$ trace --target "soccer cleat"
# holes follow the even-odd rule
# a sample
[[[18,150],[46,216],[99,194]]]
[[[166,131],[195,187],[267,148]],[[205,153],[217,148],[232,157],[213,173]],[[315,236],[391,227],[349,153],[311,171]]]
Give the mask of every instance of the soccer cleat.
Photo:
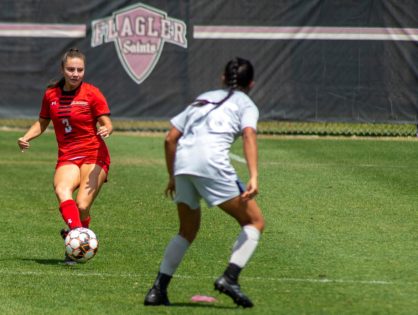
[[[77,262],[71,259],[65,251],[64,260],[64,264],[67,265],[73,265],[77,264]],[[60,233],[61,237],[65,240],[65,239],[69,232],[69,230],[65,229],[61,229]]]
[[[67,265],[76,265],[77,263],[77,262],[73,260],[69,257],[67,253],[65,253],[64,258],[64,264]]]
[[[251,301],[245,294],[241,292],[240,287],[238,283],[233,283],[227,280],[226,276],[221,276],[215,281],[214,285],[216,290],[227,295],[233,299],[234,303],[245,308],[253,307],[253,303]]]
[[[68,229],[63,229],[65,228],[61,229],[60,233],[61,237],[65,240],[66,236],[68,235],[69,231]]]
[[[157,306],[162,305],[169,306],[170,304],[167,294],[167,292],[163,292],[160,288],[153,286],[148,292],[146,296],[144,301],[144,305],[149,306]]]

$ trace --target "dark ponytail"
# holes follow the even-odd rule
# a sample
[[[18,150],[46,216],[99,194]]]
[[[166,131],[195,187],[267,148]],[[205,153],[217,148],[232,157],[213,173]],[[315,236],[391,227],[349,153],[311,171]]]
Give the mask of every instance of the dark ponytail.
[[[248,91],[251,83],[253,81],[254,73],[253,67],[250,61],[244,59],[239,57],[235,57],[235,58],[228,62],[225,68],[224,73],[224,81],[225,85],[229,88],[229,91],[225,98],[220,101],[216,102],[212,102],[205,100],[197,100],[190,105],[194,106],[202,106],[210,103],[218,106],[222,104],[232,96],[235,90]]]
[[[254,76],[254,72],[252,64],[249,61],[239,57],[235,57],[235,58],[228,62],[226,66],[224,71],[225,85],[231,89],[238,90],[236,89],[247,91],[249,88]]]
[[[195,100],[191,105],[192,106],[203,106],[209,104],[213,104],[218,106],[225,102],[225,101],[231,97],[234,91],[231,88],[226,96],[226,97],[221,100],[217,102],[212,102],[207,100],[199,99]]]

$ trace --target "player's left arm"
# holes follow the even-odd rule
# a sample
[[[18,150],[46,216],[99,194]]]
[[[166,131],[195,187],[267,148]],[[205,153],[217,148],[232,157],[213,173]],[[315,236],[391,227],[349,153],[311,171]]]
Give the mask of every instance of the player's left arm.
[[[254,197],[258,194],[258,150],[256,134],[256,130],[251,127],[247,127],[243,129],[242,137],[243,139],[243,145],[244,155],[246,160],[249,173],[249,180],[247,184],[246,190],[241,197],[250,199]]]
[[[110,118],[110,110],[106,98],[98,88],[89,85],[88,86],[92,100],[91,99],[92,107],[92,112],[98,123],[97,134],[103,138],[108,138],[113,131],[113,127],[112,122]]]
[[[110,135],[113,131],[113,127],[112,122],[109,116],[110,115],[102,115],[97,118],[99,126],[97,132],[97,134],[104,138],[106,138],[110,136]]]
[[[169,175],[169,181],[165,190],[165,194],[170,196],[173,199],[175,191],[174,168],[174,164],[177,145],[178,141],[182,135],[182,132],[173,126],[169,131],[166,136],[164,143],[165,158],[166,162],[167,171]]]

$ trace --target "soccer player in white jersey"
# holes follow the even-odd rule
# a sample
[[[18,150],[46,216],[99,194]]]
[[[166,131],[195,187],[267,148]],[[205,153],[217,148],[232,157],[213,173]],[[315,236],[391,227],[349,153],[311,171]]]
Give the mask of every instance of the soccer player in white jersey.
[[[144,305],[170,305],[167,293],[168,284],[198,232],[201,218],[200,200],[204,199],[209,207],[217,206],[238,221],[241,230],[233,247],[229,262],[223,274],[214,283],[215,289],[231,297],[238,306],[252,307],[253,303],[241,290],[238,281],[239,274],[249,260],[255,250],[264,227],[264,219],[261,211],[254,198],[258,192],[258,178],[256,129],[259,113],[257,107],[247,94],[253,86],[253,67],[249,61],[241,58],[235,58],[227,63],[222,77],[225,88],[202,94],[182,112],[171,120],[172,126],[165,139],[165,150],[166,164],[169,176],[166,194],[171,196],[177,205],[180,224],[179,231],[167,246],[155,281],[144,300]],[[240,182],[236,173],[230,162],[229,153],[232,144],[241,134],[243,138],[243,149],[249,173],[249,180],[246,187]]]

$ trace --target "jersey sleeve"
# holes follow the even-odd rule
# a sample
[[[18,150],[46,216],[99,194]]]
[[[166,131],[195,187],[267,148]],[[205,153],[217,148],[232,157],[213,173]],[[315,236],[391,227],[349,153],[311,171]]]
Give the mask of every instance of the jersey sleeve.
[[[92,90],[94,99],[93,102],[94,106],[93,107],[93,113],[94,117],[98,117],[102,115],[110,115],[110,110],[106,99],[99,89],[96,88]]]
[[[184,133],[185,125],[187,121],[187,116],[188,108],[187,108],[177,115],[170,120],[171,124],[177,129],[181,132]]]
[[[250,100],[249,99],[247,103],[244,107],[242,111],[241,118],[241,130],[242,130],[247,127],[250,127],[257,131],[257,126],[259,115],[259,111],[256,105]]]
[[[43,97],[41,108],[39,115],[40,118],[46,119],[50,119],[50,104],[48,100],[47,93],[45,93]]]

